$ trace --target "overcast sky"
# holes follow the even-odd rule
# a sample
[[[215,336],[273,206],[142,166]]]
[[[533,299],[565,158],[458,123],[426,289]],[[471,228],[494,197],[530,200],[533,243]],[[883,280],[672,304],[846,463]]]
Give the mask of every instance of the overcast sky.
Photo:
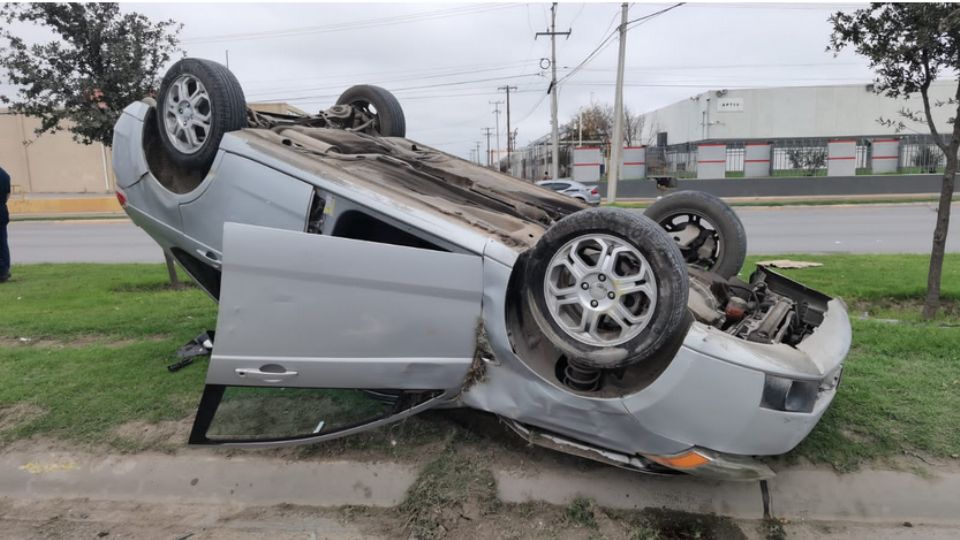
[[[519,146],[550,132],[549,70],[541,69],[541,58],[550,58],[550,40],[533,36],[549,24],[550,4],[372,4],[175,4],[152,4],[122,4],[125,10],[138,11],[156,19],[171,18],[183,23],[182,44],[188,55],[223,61],[229,49],[230,66],[242,84],[248,101],[286,101],[311,112],[332,105],[339,93],[354,84],[378,84],[396,93],[405,111],[409,137],[467,158],[476,141],[483,141],[482,128],[496,126],[491,101],[505,99],[496,87],[509,84],[519,89],[511,95],[512,124],[518,131]],[[627,37],[625,104],[635,111],[646,112],[710,89],[749,87],[866,83],[872,78],[865,61],[849,53],[836,58],[825,50],[829,35],[828,14],[839,9],[853,10],[859,4],[693,4],[684,5],[632,28]],[[557,11],[557,30],[573,30],[569,38],[557,40],[558,78],[570,72],[609,35],[619,21],[620,3],[561,3]],[[613,103],[618,42],[614,37],[603,50],[560,86],[559,116],[562,124],[589,102]],[[634,19],[673,5],[631,3],[629,18]],[[501,148],[506,146],[506,117],[500,114]]]

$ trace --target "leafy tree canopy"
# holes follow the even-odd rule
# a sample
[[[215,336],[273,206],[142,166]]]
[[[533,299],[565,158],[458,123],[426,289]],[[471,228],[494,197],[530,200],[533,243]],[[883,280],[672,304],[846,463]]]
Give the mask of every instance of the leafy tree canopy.
[[[924,103],[924,111],[902,110],[901,114],[910,120],[929,123],[931,133],[939,139],[939,134],[930,114],[931,106],[956,105],[956,98],[944,102],[930,104],[926,93],[931,84],[946,71],[960,71],[960,10],[957,5],[946,3],[874,3],[867,8],[850,13],[839,12],[830,17],[833,28],[828,49],[837,53],[848,47],[867,59],[876,76],[876,91],[889,97],[896,98],[921,93]]]
[[[926,121],[934,140],[945,156],[945,167],[932,246],[926,296],[922,313],[923,318],[932,319],[939,308],[942,270],[960,147],[960,83],[957,79],[960,68],[960,6],[947,3],[873,3],[869,7],[849,13],[839,12],[830,17],[833,29],[827,50],[839,52],[849,46],[867,59],[875,73],[878,92],[894,98],[919,92],[923,103],[923,111],[901,110],[903,116],[914,121]],[[948,74],[958,83],[953,96],[945,101],[931,104],[928,89],[938,77]],[[931,113],[931,106],[949,106],[954,110],[949,120],[951,127],[949,134],[940,135]],[[896,123],[880,119],[887,125]]]
[[[139,13],[121,13],[116,3],[25,3],[21,4],[0,4],[0,37],[7,42],[0,50],[0,68],[5,68],[7,82],[18,88],[15,96],[0,95],[0,103],[7,104],[11,111],[40,118],[41,124],[36,135],[68,129],[77,141],[86,144],[97,142],[111,145],[113,126],[126,105],[156,92],[159,84],[158,72],[170,59],[177,46],[181,25],[171,20],[154,22]],[[29,44],[12,31],[13,22],[29,23],[49,29],[56,37],[50,42]]]

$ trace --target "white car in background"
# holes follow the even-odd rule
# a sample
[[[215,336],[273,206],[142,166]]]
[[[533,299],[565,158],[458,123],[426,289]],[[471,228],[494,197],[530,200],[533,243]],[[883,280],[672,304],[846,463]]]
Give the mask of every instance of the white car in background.
[[[598,205],[601,200],[599,189],[595,186],[588,186],[578,182],[566,179],[559,179],[557,180],[545,180],[537,182],[537,185],[580,200],[591,205]]]

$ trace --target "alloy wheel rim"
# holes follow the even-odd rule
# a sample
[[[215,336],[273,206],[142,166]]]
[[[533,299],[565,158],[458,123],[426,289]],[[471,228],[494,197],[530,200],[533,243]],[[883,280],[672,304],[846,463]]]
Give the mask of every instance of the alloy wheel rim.
[[[208,92],[202,82],[193,75],[183,74],[173,82],[165,97],[163,107],[164,128],[172,145],[179,151],[185,154],[193,154],[197,152],[203,147],[209,136],[211,128],[212,114],[211,100]]]
[[[604,234],[589,234],[574,238],[560,248],[548,263],[544,279],[544,295],[549,314],[563,331],[581,343],[596,346],[612,346],[624,343],[639,335],[650,323],[657,303],[657,282],[650,264],[635,246],[618,237]]]

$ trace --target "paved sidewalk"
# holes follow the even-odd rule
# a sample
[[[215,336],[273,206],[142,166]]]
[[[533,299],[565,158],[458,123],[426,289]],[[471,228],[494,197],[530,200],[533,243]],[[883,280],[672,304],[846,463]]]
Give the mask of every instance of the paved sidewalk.
[[[0,496],[19,501],[85,498],[94,501],[262,506],[289,504],[328,507],[347,505],[392,506],[400,502],[419,472],[414,466],[389,462],[297,461],[243,457],[223,457],[200,451],[175,456],[151,453],[108,457],[57,452],[13,453],[0,456]],[[820,469],[787,469],[768,482],[768,497],[765,503],[760,482],[743,483],[707,481],[691,477],[667,478],[646,476],[611,468],[583,472],[557,465],[494,470],[500,497],[505,502],[541,501],[563,505],[580,495],[592,498],[600,505],[615,508],[662,507],[696,513],[715,513],[741,519],[761,519],[766,513],[793,521],[811,520],[862,523],[904,523],[960,527],[960,473],[953,472],[926,479],[907,472],[867,471],[842,475]]]

